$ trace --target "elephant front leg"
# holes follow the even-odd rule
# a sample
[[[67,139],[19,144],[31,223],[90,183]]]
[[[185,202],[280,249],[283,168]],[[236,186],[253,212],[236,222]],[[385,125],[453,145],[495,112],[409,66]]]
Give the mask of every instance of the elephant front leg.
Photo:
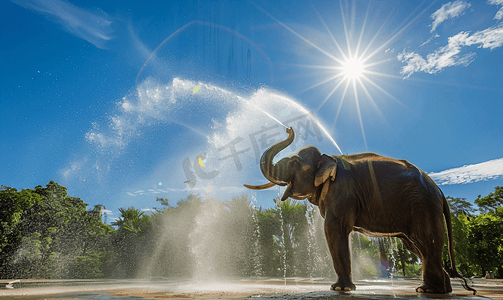
[[[331,214],[327,214],[325,221],[325,233],[329,249],[332,257],[335,270],[338,277],[338,281],[331,285],[331,290],[344,291],[355,290],[356,286],[351,282],[351,261],[349,247],[349,232],[344,231],[339,222],[336,222],[335,217]]]

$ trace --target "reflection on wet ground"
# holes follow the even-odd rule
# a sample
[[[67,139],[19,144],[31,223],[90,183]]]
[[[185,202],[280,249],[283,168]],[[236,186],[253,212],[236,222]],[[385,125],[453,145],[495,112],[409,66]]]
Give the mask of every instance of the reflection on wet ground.
[[[415,293],[415,288],[420,285],[420,280],[416,278],[396,279],[364,280],[355,281],[358,290],[351,292],[337,292],[329,290],[331,282],[323,279],[289,278],[287,280],[279,279],[252,279],[230,280],[223,282],[204,282],[177,280],[102,280],[98,281],[88,280],[62,280],[58,281],[26,280],[13,284],[14,289],[0,289],[0,298],[5,299],[101,299],[225,299],[359,299],[499,299],[503,299],[503,280],[472,279],[470,284],[479,291],[474,297],[471,292],[464,290],[458,280],[452,279],[453,292],[449,294],[421,294]],[[4,280],[0,282],[8,283]]]

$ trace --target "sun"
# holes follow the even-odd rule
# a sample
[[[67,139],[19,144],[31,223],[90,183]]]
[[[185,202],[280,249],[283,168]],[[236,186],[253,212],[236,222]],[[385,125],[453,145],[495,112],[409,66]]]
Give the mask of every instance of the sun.
[[[390,61],[389,55],[378,60],[379,54],[386,54],[390,48],[390,44],[433,5],[434,1],[408,22],[397,29],[390,38],[385,38],[380,45],[373,45],[374,41],[378,40],[379,34],[387,22],[385,21],[368,42],[364,38],[364,32],[368,28],[367,23],[371,9],[371,1],[369,1],[366,12],[363,18],[359,36],[353,37],[355,18],[354,9],[351,15],[352,19],[346,22],[346,17],[349,13],[349,5],[347,0],[344,8],[343,1],[339,1],[342,24],[347,49],[343,49],[334,36],[332,31],[313,5],[314,10],[337,50],[326,50],[299,33],[258,6],[259,9],[284,28],[327,57],[330,63],[318,65],[298,65],[296,66],[317,69],[326,69],[329,76],[306,88],[302,92],[324,85],[334,85],[313,113],[317,113],[330,100],[339,102],[335,117],[331,127],[334,129],[345,99],[354,103],[365,147],[368,151],[361,106],[372,106],[380,117],[386,119],[374,99],[373,95],[376,91],[384,94],[401,106],[407,108],[403,103],[370,78],[374,76],[403,80],[402,77],[377,71],[375,68]],[[338,89],[342,90],[341,95],[333,95]],[[411,13],[405,20],[409,18],[415,13]],[[352,10],[355,6],[353,0]]]
[[[362,60],[357,58],[350,58],[345,61],[342,65],[342,73],[345,79],[356,80],[361,79],[364,72],[364,65]]]

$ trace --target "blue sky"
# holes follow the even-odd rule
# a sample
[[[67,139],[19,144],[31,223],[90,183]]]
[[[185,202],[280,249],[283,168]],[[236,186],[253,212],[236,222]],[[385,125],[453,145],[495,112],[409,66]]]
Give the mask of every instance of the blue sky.
[[[155,197],[168,198],[172,204],[192,193],[229,200],[234,195],[248,194],[255,204],[269,207],[278,190],[251,192],[242,187],[243,183],[264,184],[256,159],[272,143],[286,137],[285,129],[271,117],[296,128],[298,139],[281,155],[287,155],[310,143],[328,154],[353,153],[369,151],[396,158],[406,159],[425,171],[438,183],[446,195],[465,198],[472,202],[479,195],[486,195],[503,182],[503,101],[503,49],[503,1],[317,1],[270,1],[242,2],[239,6],[233,1],[108,1],[14,0],[0,2],[1,41],[0,184],[21,189],[44,185],[53,180],[67,187],[70,195],[79,197],[91,205],[104,204],[111,219],[118,217],[118,208],[133,206],[146,210],[157,205]],[[353,77],[353,68],[345,67],[348,61],[354,61],[358,70]]]

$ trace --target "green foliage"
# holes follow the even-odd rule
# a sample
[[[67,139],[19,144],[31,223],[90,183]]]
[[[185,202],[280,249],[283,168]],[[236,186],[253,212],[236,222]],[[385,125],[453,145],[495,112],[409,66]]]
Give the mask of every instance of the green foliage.
[[[418,264],[407,264],[405,268],[405,276],[412,277],[416,277],[421,275],[421,270],[422,266]]]
[[[419,259],[417,256],[405,248],[401,239],[393,238],[395,244],[393,252],[391,255],[395,258],[396,262],[395,263],[395,270],[397,271],[397,275],[404,276],[416,276],[420,275],[421,267],[418,263]]]
[[[279,241],[279,237],[281,232],[280,228],[281,224],[279,216],[279,211],[275,209],[264,210],[260,208],[257,213],[258,225],[260,229],[260,248],[262,253],[261,257],[261,265],[265,274],[269,274],[272,276],[280,276],[282,251]]]
[[[473,258],[471,252],[471,245],[469,240],[470,230],[470,217],[463,213],[459,213],[456,215],[451,211],[451,221],[453,232],[455,261],[457,270],[467,276],[472,276],[477,273],[477,269],[473,263]],[[445,231],[444,245],[443,250],[444,269],[449,270],[451,264],[450,261],[447,243],[447,231]]]
[[[499,186],[497,186],[494,193],[490,193],[486,196],[481,198],[480,194],[477,199],[474,201],[482,212],[487,212],[491,210],[493,210],[493,212],[496,212],[497,208],[502,206],[503,204],[503,187]]]
[[[495,192],[483,197],[480,196],[474,201],[483,213],[476,215],[473,214],[475,210],[471,204],[459,198],[452,198],[448,197],[448,201],[451,207],[451,220],[453,231],[455,260],[457,270],[466,276],[484,276],[486,271],[494,271],[497,278],[503,278],[503,197],[503,188],[499,186],[495,188]],[[444,266],[447,268],[449,259],[447,249],[447,238],[446,236],[443,255]]]
[[[353,247],[356,251],[352,258],[352,262],[353,274],[358,277],[368,278],[367,277],[372,278],[376,276],[381,276],[380,259],[380,252],[378,246],[373,238],[369,238],[363,235],[359,234],[353,233],[352,237],[353,241]]]
[[[120,230],[124,230],[132,232],[130,233],[140,234],[149,228],[151,224],[151,219],[149,215],[147,215],[139,209],[133,208],[135,207],[131,207],[127,209],[122,208],[118,208],[121,215],[116,221],[111,224],[114,226],[118,226]]]
[[[104,273],[102,268],[105,252],[97,250],[89,250],[81,255],[76,257],[75,266],[75,273],[77,278],[100,278],[104,277]]]
[[[116,260],[116,268],[115,273],[118,273],[119,277],[127,277],[127,274],[135,274],[141,263],[140,253],[142,254],[152,246],[149,237],[152,230],[152,216],[145,213],[139,209],[132,207],[126,208],[128,209],[120,208],[119,209],[121,216],[111,225],[118,226],[118,229],[113,236],[113,242],[112,242],[115,253],[117,253]]]
[[[29,209],[35,204],[40,203],[41,199],[39,195],[29,190],[23,190],[19,192],[15,189],[10,187],[0,186],[0,259],[1,263],[0,270],[6,268],[6,261],[15,249],[17,243],[21,240],[22,236],[19,229],[21,225],[22,217],[25,211]]]
[[[447,195],[446,199],[449,205],[451,212],[452,213],[456,216],[460,215],[458,214],[463,214],[467,216],[473,216],[475,210],[470,202],[466,201],[466,198],[460,198],[458,197],[456,198],[448,196]]]
[[[470,234],[468,238],[469,244],[470,242],[469,254],[473,261],[480,269],[481,273],[480,275],[484,275],[486,271],[495,271],[495,277],[503,277],[503,207],[497,207],[495,212],[490,211],[490,212],[476,216],[470,223]]]
[[[19,192],[15,189],[4,187],[0,190],[1,220],[1,229],[0,276],[4,278],[22,277],[27,278],[71,278],[77,276],[75,269],[76,258],[91,248],[95,249],[106,246],[108,237],[113,228],[101,222],[101,216],[100,211],[86,211],[87,204],[80,199],[68,196],[66,188],[50,180],[46,187],[38,186],[31,190],[23,190]]]
[[[156,201],[160,203],[162,205],[167,207],[168,208],[173,207],[169,205],[169,200],[167,199],[156,197]]]

